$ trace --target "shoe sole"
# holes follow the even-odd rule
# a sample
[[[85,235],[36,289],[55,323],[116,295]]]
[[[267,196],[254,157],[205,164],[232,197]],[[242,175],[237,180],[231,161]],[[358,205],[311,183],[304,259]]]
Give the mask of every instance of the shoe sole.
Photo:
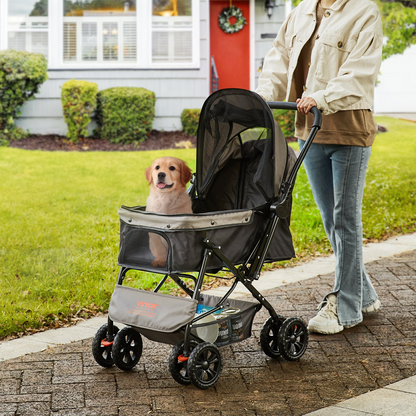
[[[381,302],[377,299],[375,302],[362,310],[362,313],[370,313],[375,312],[379,310],[381,306]]]
[[[324,329],[315,327],[312,325],[311,327],[310,324],[307,328],[309,332],[311,332],[329,335],[331,334],[335,334],[340,332],[343,331],[344,327],[343,326],[339,326],[336,328],[326,328]]]

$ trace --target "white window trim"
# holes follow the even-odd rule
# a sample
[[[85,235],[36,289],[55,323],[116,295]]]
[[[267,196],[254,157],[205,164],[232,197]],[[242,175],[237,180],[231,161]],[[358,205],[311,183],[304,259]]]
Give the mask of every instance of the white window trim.
[[[48,5],[48,29],[36,29],[36,32],[48,32],[48,69],[65,70],[87,70],[108,69],[112,70],[123,69],[200,69],[200,9],[201,5],[199,0],[192,0],[192,9],[193,13],[192,24],[192,28],[186,29],[192,31],[192,53],[193,61],[188,63],[186,62],[153,63],[151,42],[152,36],[152,4],[151,0],[147,0],[143,1],[141,11],[137,15],[137,41],[136,52],[139,62],[98,63],[94,64],[90,63],[86,64],[63,61],[63,0],[49,0]],[[0,50],[5,50],[8,46],[8,0],[0,0]],[[20,31],[34,31],[25,29]]]
[[[0,50],[3,50],[7,49],[7,44],[8,34],[7,27],[8,21],[7,17],[8,13],[7,2],[5,1],[0,0]]]
[[[69,62],[64,63],[63,58],[63,0],[49,0],[49,53],[48,68],[60,70],[91,70],[104,69],[108,70],[127,69],[200,69],[200,4],[199,0],[192,0],[193,17],[192,31],[192,52],[193,62],[185,63],[152,63],[152,57],[151,39],[152,31],[152,13],[151,0],[147,0],[143,2],[141,12],[137,14],[137,37],[136,56],[140,58],[140,62],[96,63],[88,63],[88,64]]]

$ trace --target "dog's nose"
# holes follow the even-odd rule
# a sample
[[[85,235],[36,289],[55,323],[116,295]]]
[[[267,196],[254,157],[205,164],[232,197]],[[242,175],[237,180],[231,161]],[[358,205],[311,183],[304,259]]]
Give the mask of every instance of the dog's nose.
[[[158,179],[161,180],[165,179],[166,175],[164,172],[160,172],[159,174],[158,172]]]

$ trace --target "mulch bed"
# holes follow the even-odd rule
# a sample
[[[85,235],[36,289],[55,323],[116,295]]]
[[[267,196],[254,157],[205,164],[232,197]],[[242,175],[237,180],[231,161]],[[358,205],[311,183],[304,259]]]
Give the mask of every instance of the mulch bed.
[[[52,134],[48,135],[32,135],[24,139],[15,141],[11,141],[9,147],[30,150],[59,151],[137,151],[155,150],[196,147],[196,136],[189,135],[181,131],[162,131],[152,130],[145,141],[137,144],[113,144],[107,140],[90,138],[80,139],[78,143],[74,143],[70,141],[64,136],[56,135]],[[292,142],[298,140],[293,137],[288,137],[286,142]]]
[[[18,148],[28,150],[63,151],[140,151],[151,150],[172,149],[182,147],[195,147],[196,143],[196,137],[187,134],[181,131],[172,131],[168,132],[152,130],[147,139],[143,142],[136,144],[115,144],[103,139],[85,138],[76,143],[69,141],[65,136],[55,135],[32,135],[24,139],[16,141],[11,141],[9,147]],[[193,145],[189,146],[189,142]]]

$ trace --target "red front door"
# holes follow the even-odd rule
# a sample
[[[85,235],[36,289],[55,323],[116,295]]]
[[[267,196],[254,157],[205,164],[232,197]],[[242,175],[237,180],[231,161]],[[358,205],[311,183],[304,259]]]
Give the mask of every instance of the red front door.
[[[214,59],[219,79],[219,89],[230,88],[239,88],[250,89],[250,31],[249,0],[232,1],[232,5],[240,9],[247,23],[240,31],[229,34],[226,33],[219,27],[218,18],[224,8],[230,7],[230,0],[222,1],[210,0],[210,41],[211,55]],[[235,23],[235,19],[231,18],[230,23]]]

